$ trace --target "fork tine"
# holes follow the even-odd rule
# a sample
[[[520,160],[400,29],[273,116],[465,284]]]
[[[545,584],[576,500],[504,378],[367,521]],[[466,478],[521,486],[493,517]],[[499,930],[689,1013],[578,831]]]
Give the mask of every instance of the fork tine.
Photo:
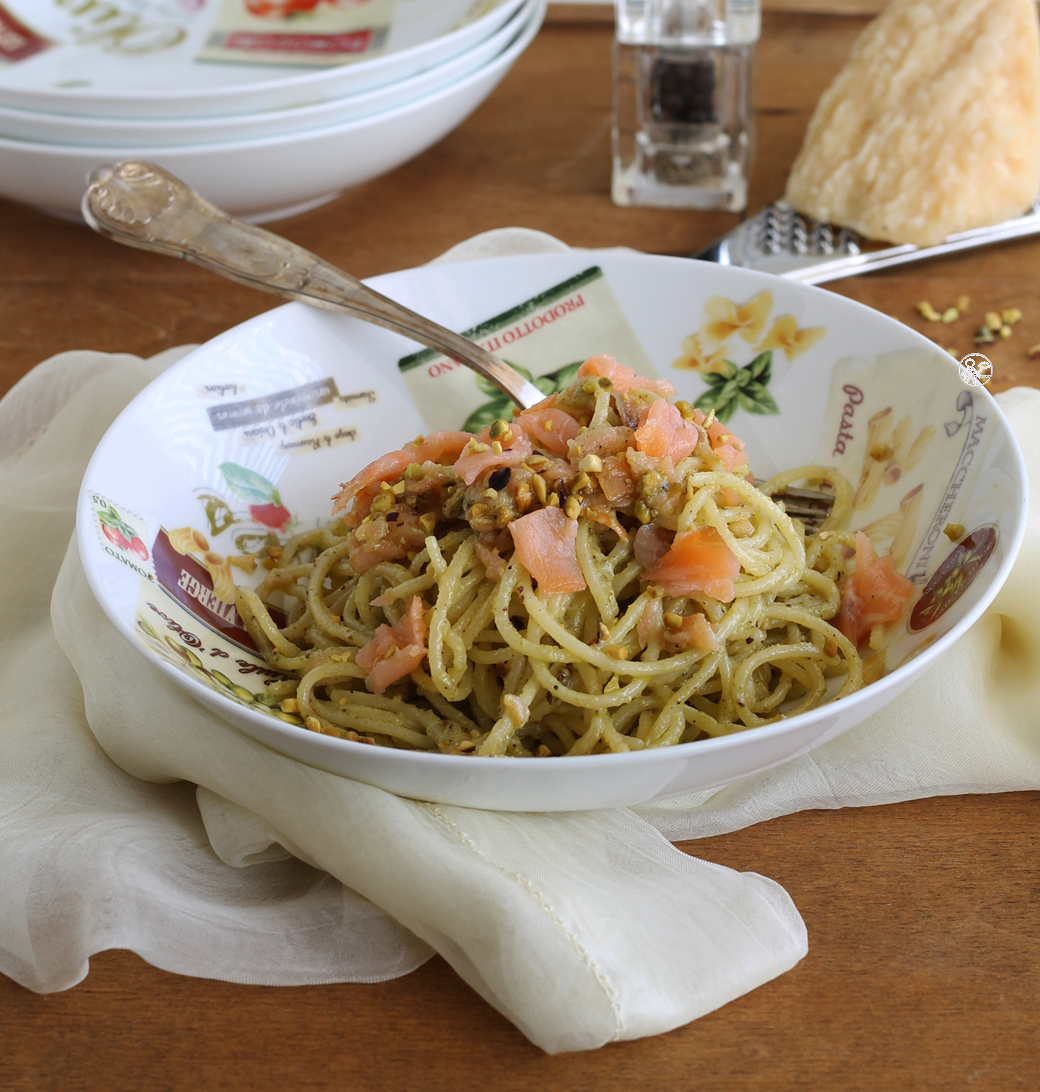
[[[835,501],[835,495],[828,492],[791,487],[786,487],[771,495],[772,499],[782,506],[787,515],[800,520],[808,531],[812,532],[819,529],[832,512]]]

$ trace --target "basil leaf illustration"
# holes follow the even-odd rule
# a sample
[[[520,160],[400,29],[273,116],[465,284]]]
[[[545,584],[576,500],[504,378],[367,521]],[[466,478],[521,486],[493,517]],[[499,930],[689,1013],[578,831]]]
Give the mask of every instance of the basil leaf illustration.
[[[714,409],[717,421],[725,422],[732,416],[737,407],[737,397],[735,391],[727,397],[721,397],[719,392],[708,390],[694,403],[695,407],[706,413]]]
[[[547,377],[553,381],[554,385],[553,390],[561,390],[572,382],[576,377],[578,371],[583,361],[579,360],[570,363],[553,372],[549,373]]]
[[[509,420],[511,416],[512,402],[502,395],[497,399],[486,403],[476,409],[466,420],[462,426],[462,431],[477,432],[497,419]]]
[[[736,397],[740,389],[739,379],[733,378],[726,381],[718,391],[717,398],[719,402],[728,402]]]
[[[751,374],[752,378],[756,379],[763,384],[768,384],[771,376],[772,350],[767,350],[753,359],[750,364],[746,366],[746,370]]]
[[[137,535],[137,531],[126,523],[111,506],[107,506],[103,511],[98,512],[98,517],[102,524],[118,531],[128,540],[131,539]]]
[[[764,385],[753,381],[741,392],[740,403],[746,411],[761,415],[779,414],[780,410]]]
[[[266,503],[281,504],[281,499],[275,486],[260,474],[232,462],[223,462],[219,467],[229,487],[237,494],[251,504],[262,504]]]

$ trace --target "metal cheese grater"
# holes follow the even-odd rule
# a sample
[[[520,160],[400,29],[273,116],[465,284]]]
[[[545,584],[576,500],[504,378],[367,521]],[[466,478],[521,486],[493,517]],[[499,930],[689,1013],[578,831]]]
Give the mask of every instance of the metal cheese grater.
[[[717,241],[691,257],[724,265],[745,267],[775,274],[806,284],[815,284],[1040,233],[1040,204],[1039,200],[1021,216],[991,226],[973,229],[948,236],[941,244],[923,247],[907,244],[886,246],[865,240],[849,229],[821,223],[799,213],[785,201],[774,202]]]

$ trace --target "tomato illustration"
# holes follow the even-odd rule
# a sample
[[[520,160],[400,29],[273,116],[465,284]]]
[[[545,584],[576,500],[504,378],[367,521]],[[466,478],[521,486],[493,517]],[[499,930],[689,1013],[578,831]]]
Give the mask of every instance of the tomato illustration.
[[[235,463],[225,462],[219,467],[228,485],[236,494],[247,502],[250,517],[258,523],[273,530],[282,531],[291,518],[291,511],[282,504],[282,499],[275,485],[259,473]]]
[[[101,526],[102,531],[109,540],[115,545],[124,550],[130,548],[130,541],[126,538],[118,527],[106,522],[102,521]]]
[[[122,550],[132,552],[143,561],[148,561],[148,551],[144,543],[138,535],[136,529],[129,525],[111,505],[107,505],[104,509],[99,510],[97,514],[101,530],[110,543]]]
[[[251,504],[249,508],[251,517],[257,522],[274,530],[281,531],[289,520],[292,513],[284,505],[273,503]]]

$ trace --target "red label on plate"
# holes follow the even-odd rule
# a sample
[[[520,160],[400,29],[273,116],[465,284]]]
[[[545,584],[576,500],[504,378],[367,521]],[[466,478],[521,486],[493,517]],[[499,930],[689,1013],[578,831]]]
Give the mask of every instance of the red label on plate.
[[[18,20],[0,3],[0,60],[11,62],[23,60],[50,47],[53,43],[37,34]]]
[[[212,574],[193,558],[174,549],[165,531],[160,531],[153,544],[152,559],[156,576],[160,585],[193,615],[237,644],[251,651],[256,651],[256,646],[244,628],[234,605],[219,598],[214,589],[214,582]]]
[[[227,35],[221,44],[226,49],[253,52],[304,54],[339,54],[362,53],[368,49],[372,38],[372,31],[368,29],[338,34],[300,34],[269,32],[234,32]]]
[[[970,586],[989,559],[997,543],[998,531],[994,525],[986,525],[976,529],[962,539],[954,548],[929,580],[911,614],[907,628],[912,632],[919,632],[935,622],[944,615]]]

